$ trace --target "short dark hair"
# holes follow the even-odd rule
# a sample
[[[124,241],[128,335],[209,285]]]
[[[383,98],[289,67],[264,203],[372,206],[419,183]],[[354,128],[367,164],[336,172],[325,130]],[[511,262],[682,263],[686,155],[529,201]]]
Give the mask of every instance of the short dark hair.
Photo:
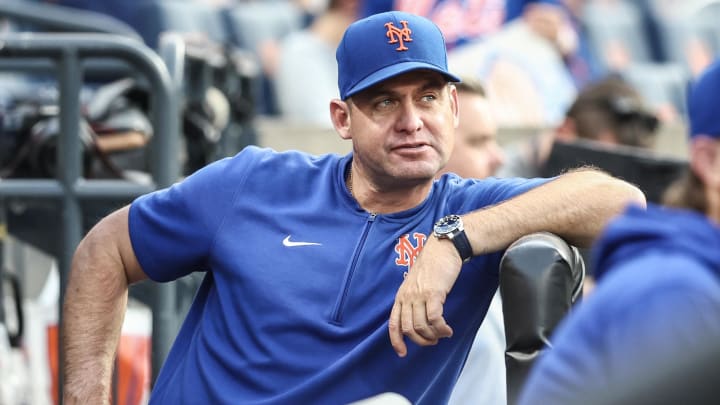
[[[705,194],[705,186],[702,180],[688,167],[684,174],[674,182],[670,184],[663,194],[661,203],[666,206],[693,210],[703,214],[708,214],[708,205],[707,198]]]
[[[576,99],[567,112],[566,117],[574,121],[578,138],[596,140],[602,132],[610,130],[615,134],[619,143],[624,145],[640,147],[652,147],[655,141],[659,122],[656,116],[645,107],[641,95],[633,86],[617,75],[610,75],[603,79],[590,84],[581,90]]]

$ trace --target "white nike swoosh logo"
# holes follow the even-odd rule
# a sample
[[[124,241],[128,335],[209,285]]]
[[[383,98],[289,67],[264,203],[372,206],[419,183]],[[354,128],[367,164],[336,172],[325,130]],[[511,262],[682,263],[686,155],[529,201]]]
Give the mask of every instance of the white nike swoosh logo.
[[[318,245],[318,246],[322,245],[321,243],[309,242],[301,242],[291,241],[290,239],[291,235],[288,235],[282,242],[284,246],[288,247],[305,246],[309,246]]]

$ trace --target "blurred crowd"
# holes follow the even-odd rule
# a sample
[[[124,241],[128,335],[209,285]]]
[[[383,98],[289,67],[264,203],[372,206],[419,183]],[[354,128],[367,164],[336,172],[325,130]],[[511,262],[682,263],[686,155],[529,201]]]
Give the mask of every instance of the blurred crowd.
[[[256,112],[298,123],[331,126],[324,100],[336,96],[337,79],[334,52],[344,30],[354,20],[373,13],[395,9],[427,16],[440,26],[446,38],[451,68],[461,74],[481,80],[488,89],[499,125],[503,127],[553,126],[559,124],[577,94],[584,86],[615,73],[635,86],[661,121],[670,122],[683,120],[685,90],[688,81],[710,63],[720,47],[720,30],[714,22],[720,10],[715,1],[703,0],[683,1],[661,0],[510,0],[506,1],[446,0],[405,1],[399,0],[206,0],[171,1],[167,0],[145,0],[123,1],[49,0],[45,2],[111,15],[134,28],[149,46],[157,47],[162,32],[175,31],[204,35],[217,42],[247,50],[256,60],[261,72],[255,92]]]

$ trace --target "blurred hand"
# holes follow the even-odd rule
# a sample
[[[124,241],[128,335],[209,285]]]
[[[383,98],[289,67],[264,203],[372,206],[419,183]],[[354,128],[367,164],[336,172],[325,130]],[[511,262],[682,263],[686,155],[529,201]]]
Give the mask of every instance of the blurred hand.
[[[564,10],[560,7],[556,5],[541,3],[531,3],[525,7],[522,18],[535,33],[553,43],[563,55],[567,55],[575,51],[577,47],[577,34],[569,22]]]

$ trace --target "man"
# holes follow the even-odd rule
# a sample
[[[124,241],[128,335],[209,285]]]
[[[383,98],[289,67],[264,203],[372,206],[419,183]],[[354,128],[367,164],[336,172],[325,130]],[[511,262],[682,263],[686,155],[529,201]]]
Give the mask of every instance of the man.
[[[620,147],[626,146],[647,149],[653,148],[657,137],[658,120],[653,113],[646,108],[644,100],[635,88],[618,76],[609,76],[583,88],[567,111],[563,120],[558,126],[548,131],[544,131],[525,142],[509,147],[505,164],[498,172],[501,177],[511,176],[536,177],[544,170],[555,142],[593,141],[599,144]]]
[[[440,171],[439,175],[450,172],[466,178],[475,178],[479,179],[495,175],[496,171],[501,167],[504,161],[504,154],[497,141],[498,126],[493,116],[491,107],[483,85],[475,79],[463,77],[461,82],[456,84],[460,108],[458,124],[455,133],[455,145],[445,167]]]
[[[593,293],[559,327],[552,338],[553,349],[546,353],[532,370],[520,400],[520,404],[567,404],[584,403],[607,404],[637,404],[716,403],[720,391],[720,242],[720,61],[715,61],[689,89],[688,107],[690,140],[688,174],[669,190],[665,203],[675,208],[648,207],[647,211],[631,208],[621,217],[611,223],[597,245],[596,256],[598,283]]]
[[[497,142],[498,127],[493,117],[492,110],[483,85],[473,78],[462,77],[462,81],[456,84],[459,107],[459,116],[458,125],[455,131],[455,145],[445,167],[439,172],[438,177],[446,173],[454,173],[464,178],[473,178],[480,179],[492,176],[503,163],[504,155]],[[504,352],[505,348],[505,339],[502,307],[499,292],[495,292],[486,315],[476,335],[465,364],[448,403],[461,405],[472,403],[489,405],[506,403],[506,378]]]
[[[346,403],[392,391],[417,404],[445,403],[498,283],[493,281],[502,250],[521,235],[541,230],[552,231],[579,245],[592,242],[607,221],[631,201],[644,203],[644,196],[633,186],[594,170],[577,171],[552,180],[464,180],[452,175],[435,182],[434,175],[444,165],[453,146],[458,107],[454,75],[447,71],[445,45],[439,29],[427,19],[394,11],[359,20],[348,28],[337,50],[340,98],[330,102],[330,113],[339,136],[352,142],[352,154],[315,156],[248,147],[234,157],[215,162],[168,189],[143,196],[99,222],[82,241],[75,254],[64,305],[65,403],[101,403],[108,398],[112,360],[129,284],[148,278],[158,281],[172,280],[195,271],[206,271],[205,279],[152,390],[150,403],[179,403],[190,400],[208,403]]]

